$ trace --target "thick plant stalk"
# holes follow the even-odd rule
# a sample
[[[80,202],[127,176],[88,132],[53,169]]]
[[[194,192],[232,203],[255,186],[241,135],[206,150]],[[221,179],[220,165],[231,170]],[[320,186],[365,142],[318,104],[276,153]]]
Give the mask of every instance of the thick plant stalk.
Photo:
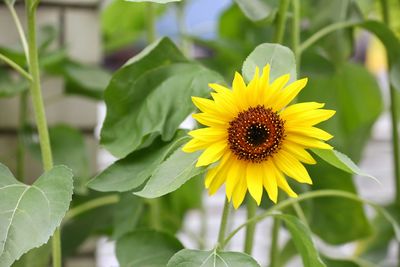
[[[36,11],[38,2],[32,3],[28,0],[26,3],[26,8],[28,28],[28,39],[29,61],[29,69],[32,79],[30,89],[35,115],[36,122],[39,136],[39,140],[42,156],[42,161],[45,172],[49,170],[53,167],[53,161],[48,129],[41,88],[37,46],[36,33]],[[60,228],[55,230],[52,239],[52,249],[53,267],[61,267],[62,265]]]
[[[155,20],[155,8],[154,3],[148,2],[147,4],[146,2],[147,8],[147,39],[148,43],[151,43],[155,41],[157,37],[156,35]]]
[[[286,16],[289,3],[289,0],[280,0],[278,15],[276,29],[275,27],[274,42],[277,43],[282,43],[282,42],[284,35],[286,23]]]
[[[256,223],[250,223],[246,228],[245,241],[244,248],[244,252],[250,255],[251,255],[253,247],[255,230],[256,226]],[[253,218],[256,214],[257,206],[255,201],[251,198],[249,198],[246,203],[247,207],[247,219],[249,219]]]
[[[222,215],[221,220],[218,237],[218,249],[223,249],[225,245],[224,241],[227,228],[228,220],[230,211],[230,207],[229,202],[227,198],[225,198],[225,200]]]

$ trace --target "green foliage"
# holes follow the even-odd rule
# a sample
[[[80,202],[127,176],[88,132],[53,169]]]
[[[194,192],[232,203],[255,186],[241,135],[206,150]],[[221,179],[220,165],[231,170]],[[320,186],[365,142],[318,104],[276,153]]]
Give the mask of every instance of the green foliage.
[[[295,246],[299,252],[302,258],[303,264],[304,267],[324,267],[326,266],[322,261],[316,248],[311,238],[311,231],[297,218],[291,215],[276,215],[274,216],[284,221],[287,229],[288,229],[291,235],[292,240]]]
[[[65,214],[68,209],[72,194],[72,173],[68,168],[61,166],[55,167],[38,178],[32,186],[25,185],[17,181],[10,172],[4,165],[0,165],[0,197],[2,200],[0,206],[0,212],[2,215],[0,219],[0,266],[8,266],[32,248],[38,247],[47,242],[49,238],[60,223]]]
[[[240,267],[244,266],[249,267],[261,267],[258,263],[248,255],[243,253],[237,252],[222,252],[215,250],[209,251],[205,251],[184,249],[175,254],[168,262],[167,267],[196,267],[200,266],[207,267],[223,267],[227,266],[232,267]]]
[[[132,2],[152,2],[161,4],[165,4],[171,2],[178,2],[182,0],[127,0],[125,1]]]
[[[28,90],[28,82],[24,79],[17,79],[13,77],[12,76],[8,71],[3,68],[0,68],[0,98],[12,97],[19,94],[24,91]]]
[[[210,93],[206,83],[223,81],[220,75],[186,59],[169,39],[164,38],[148,47],[139,54],[130,60],[120,69],[114,75],[105,93],[105,100],[107,107],[107,115],[101,133],[101,143],[113,154],[118,157],[124,157],[138,148],[149,138],[156,134],[160,134],[165,141],[171,140],[180,124],[189,114],[195,110],[191,100],[191,96],[199,96],[206,97]]]
[[[256,0],[235,0],[235,1],[247,18],[255,22],[262,21],[271,21],[275,18],[277,11],[278,1],[268,1]]]
[[[295,58],[293,52],[288,48],[284,46],[277,44],[270,44],[266,43],[258,46],[254,49],[246,59],[243,64],[242,73],[246,81],[250,81],[254,74],[256,67],[260,67],[260,72],[266,64],[270,64],[271,68],[270,77],[271,80],[274,80],[280,76],[286,74],[290,74],[291,80],[292,81],[296,80],[297,75],[296,72],[296,67]]]
[[[132,267],[140,267],[145,266],[160,267],[165,266],[172,255],[183,248],[182,244],[175,238],[169,234],[152,230],[138,230],[124,236],[117,240],[116,249],[117,258],[121,266]]]
[[[48,266],[51,256],[51,242],[49,242],[37,248],[35,248],[31,250],[27,253],[23,255],[20,259],[13,263],[12,267],[43,267]]]

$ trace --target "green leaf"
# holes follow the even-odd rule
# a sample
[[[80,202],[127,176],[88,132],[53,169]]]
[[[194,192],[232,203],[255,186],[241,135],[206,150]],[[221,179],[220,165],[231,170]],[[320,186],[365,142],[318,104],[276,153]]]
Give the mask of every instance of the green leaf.
[[[378,267],[373,264],[360,259],[355,259],[357,258],[351,259],[353,258],[347,259],[338,259],[325,256],[322,257],[327,267]]]
[[[158,166],[168,155],[172,151],[184,142],[187,138],[181,138],[181,132],[177,134],[176,139],[172,142],[163,142],[160,137],[156,139],[151,146],[139,150],[134,152],[122,159],[117,161],[101,173],[95,177],[88,183],[88,187],[98,191],[107,192],[114,191],[123,192],[132,190],[142,185],[154,172]]]
[[[73,94],[85,96],[98,100],[102,100],[104,91],[108,84],[111,78],[111,76],[108,72],[101,68],[96,66],[86,65],[75,63],[70,63],[65,66],[64,70],[65,86],[65,92],[68,94]]]
[[[12,97],[22,92],[27,91],[29,87],[29,83],[24,79],[14,79],[7,71],[2,68],[0,68],[0,98],[7,97]]]
[[[374,180],[378,183],[380,184],[379,180],[373,176],[368,174],[364,172],[346,155],[336,150],[318,149],[311,149],[312,153],[313,152],[322,159],[333,166],[351,174],[356,174],[362,176],[368,177]]]
[[[172,2],[179,2],[182,0],[126,0],[124,1],[131,2],[152,2],[162,4],[164,4]]]
[[[107,108],[107,115],[101,133],[101,143],[113,154],[118,157],[123,157],[137,149],[151,136],[161,134],[163,140],[170,140],[174,135],[179,125],[195,108],[191,100],[191,96],[200,96],[205,97],[209,95],[208,82],[219,82],[223,80],[220,75],[197,64],[188,62],[169,39],[164,38],[146,48],[139,54],[133,58],[123,67],[115,73],[105,93],[105,100]]]
[[[11,6],[15,4],[16,0],[4,0],[4,1],[7,5],[11,5]]]
[[[144,230],[140,231],[136,231],[124,236],[116,241],[116,252],[117,258],[121,266],[130,267],[141,267],[145,266],[158,267],[164,267],[172,256],[178,251],[183,248],[182,244],[174,237],[168,234],[151,230]]]
[[[220,252],[216,250],[209,251],[191,250],[187,249],[183,249],[174,255],[168,262],[167,267],[200,267],[198,266],[207,267],[240,267],[244,266],[249,267],[260,267],[260,265],[250,256],[246,254],[238,252]]]
[[[120,202],[115,205],[115,211],[113,215],[113,230],[112,237],[115,239],[119,239],[124,235],[128,233],[133,231],[137,225],[140,219],[144,209],[144,203],[143,199],[138,197],[134,195],[129,192],[129,193],[122,194]]]
[[[259,0],[235,0],[235,1],[247,18],[254,22],[266,20],[271,21],[274,19],[278,9],[278,2],[276,1],[270,1],[266,2]]]
[[[256,47],[250,54],[246,59],[243,64],[242,71],[245,80],[250,81],[254,75],[255,69],[258,66],[261,72],[266,63],[271,65],[270,79],[273,80],[284,74],[290,74],[291,80],[292,81],[296,80],[297,75],[295,58],[293,52],[288,48],[284,46],[277,44],[265,43]]]
[[[162,196],[174,191],[180,187],[186,182],[190,179],[200,174],[205,171],[205,168],[197,168],[195,165],[199,156],[200,156],[201,152],[191,153],[186,153],[182,151],[182,147],[179,147],[175,152],[158,167],[154,174],[150,177],[148,181],[142,190],[138,192],[135,192],[136,195],[147,198],[154,198]]]
[[[23,254],[33,248],[38,247],[47,242],[49,238],[60,224],[62,219],[67,211],[71,200],[73,188],[72,181],[72,174],[70,170],[63,166],[59,166],[55,167],[38,178],[32,186],[25,185],[17,181],[9,170],[4,165],[0,165],[0,199],[2,199],[0,206],[0,212],[2,215],[0,218],[0,266],[9,266]]]
[[[294,244],[296,247],[302,259],[304,267],[324,267],[326,266],[322,261],[316,248],[312,240],[310,231],[297,217],[290,215],[274,215],[274,216],[284,221],[286,226],[289,231]]]

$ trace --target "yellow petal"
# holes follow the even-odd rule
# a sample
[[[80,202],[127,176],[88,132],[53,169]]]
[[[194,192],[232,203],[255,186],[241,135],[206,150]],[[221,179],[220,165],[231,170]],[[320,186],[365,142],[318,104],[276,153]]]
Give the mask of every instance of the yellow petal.
[[[211,183],[215,177],[218,172],[218,167],[218,166],[211,169],[206,173],[205,178],[205,188],[207,188],[208,189]]]
[[[247,97],[249,106],[257,106],[260,102],[260,96],[259,98],[260,92],[258,87],[259,79],[259,69],[257,66],[253,77],[248,86],[246,91],[247,93]]]
[[[190,99],[192,99],[192,101],[197,108],[203,112],[216,114],[217,112],[216,106],[214,101],[209,99],[198,97],[194,97],[194,96]]]
[[[220,114],[224,114],[226,116],[230,119],[232,119],[236,116],[239,111],[236,105],[234,104],[233,99],[230,99],[227,97],[217,93],[211,93],[212,96],[215,101],[217,107]]]
[[[281,171],[277,170],[276,170],[277,172],[276,173],[277,183],[279,187],[280,188],[288,194],[289,196],[294,198],[298,196],[292,189],[286,180],[284,176]]]
[[[263,165],[261,164],[255,164],[249,163],[247,166],[247,176],[246,174],[247,186],[250,194],[254,199],[258,205],[260,205],[262,197],[263,189]]]
[[[207,85],[218,93],[227,94],[225,95],[230,95],[232,98],[232,89],[231,91],[228,87],[227,89],[226,87],[219,84],[213,83],[211,83]]]
[[[228,133],[226,129],[220,128],[206,127],[208,128],[203,128],[194,130],[189,132],[188,134],[193,137],[197,139],[205,141],[213,142],[221,140],[226,140],[228,136]]]
[[[222,141],[213,144],[207,148],[205,150],[199,157],[197,162],[196,167],[209,165],[210,164],[220,159],[224,153],[227,147],[227,145],[226,141]]]
[[[234,159],[232,164],[228,172],[228,173],[226,181],[226,195],[229,201],[231,201],[232,194],[235,188],[240,181],[241,178],[246,176],[246,164],[244,164],[240,161],[236,159]]]
[[[236,71],[234,78],[232,86],[233,90],[233,93],[236,105],[237,105],[240,110],[245,110],[248,106],[247,100],[244,96],[246,93],[247,88],[242,76],[237,72]]]
[[[212,115],[208,113],[198,113],[196,114],[192,114],[192,117],[198,121],[200,123],[206,126],[215,127],[226,127],[229,125],[229,121],[228,120],[224,120],[224,118],[219,118],[218,116]]]
[[[292,134],[286,134],[288,135],[284,138],[289,141],[290,141],[307,148],[312,148],[329,149],[333,149],[333,147],[328,144],[316,139],[308,137]]]
[[[284,75],[283,75],[278,78],[271,84],[266,92],[264,100],[264,106],[268,107],[273,106],[273,105],[277,98],[278,99],[279,99],[281,92],[281,90],[286,84],[289,80],[290,79],[290,75],[288,74]]]
[[[273,164],[271,160],[267,160],[266,162],[262,164],[264,173],[263,176],[263,183],[264,187],[267,192],[270,199],[275,203],[277,202],[278,196],[278,192],[276,176],[275,174],[277,170],[275,170],[276,168]]]
[[[289,104],[298,94],[306,85],[308,80],[307,78],[303,78],[292,83],[285,88],[283,90],[279,99],[277,99],[276,103],[275,101],[273,106],[275,111],[279,111],[280,110]]]
[[[259,85],[262,89],[266,90],[269,85],[270,68],[270,66],[268,63],[263,69],[262,75],[260,79]]]
[[[234,208],[236,209],[240,206],[244,199],[247,191],[246,180],[246,178],[245,177],[241,177],[233,192],[232,196],[232,200]]]
[[[281,149],[278,153],[273,156],[273,161],[276,166],[283,172],[287,175],[299,182],[302,183],[312,184],[312,181],[307,171],[303,165],[294,157],[288,153]]]
[[[288,120],[292,117],[291,116],[307,111],[318,109],[324,107],[325,104],[321,103],[313,102],[303,102],[305,103],[300,103],[289,106],[283,110],[280,114],[280,115],[283,119]]]
[[[209,188],[209,195],[211,195],[215,194],[225,181],[226,181],[229,169],[231,168],[232,163],[230,153],[226,153],[223,157],[218,168],[218,172],[216,176],[212,181]]]
[[[286,120],[288,127],[292,126],[311,126],[317,124],[326,120],[332,117],[332,116],[337,112],[333,110],[319,109],[315,109],[317,110],[313,110],[300,113],[300,112],[294,115],[289,119],[283,116],[283,119]]]
[[[302,162],[309,164],[316,164],[316,162],[314,158],[302,147],[299,145],[294,143],[287,140],[284,140],[283,144],[282,145],[282,150],[284,150],[290,154],[291,154]]]
[[[314,138],[326,141],[332,138],[333,136],[325,131],[321,129],[315,127],[307,126],[291,126],[289,125],[285,127],[285,132],[290,133],[294,133],[296,134]]]
[[[191,140],[183,146],[182,150],[187,153],[190,153],[207,148],[210,144],[206,142],[197,139],[193,139]]]

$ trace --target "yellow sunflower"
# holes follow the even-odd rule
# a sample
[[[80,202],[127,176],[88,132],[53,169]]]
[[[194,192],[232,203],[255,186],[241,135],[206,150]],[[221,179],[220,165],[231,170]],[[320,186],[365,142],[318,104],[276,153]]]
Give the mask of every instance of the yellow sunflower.
[[[197,162],[197,167],[204,166],[215,163],[207,172],[204,185],[212,196],[225,182],[227,200],[232,201],[235,208],[239,207],[248,191],[258,204],[260,204],[264,187],[271,201],[276,203],[278,196],[278,186],[291,197],[298,196],[291,188],[285,178],[285,174],[301,183],[312,184],[312,180],[302,163],[315,164],[316,162],[306,149],[310,148],[333,149],[323,141],[331,139],[333,135],[313,126],[334,116],[335,111],[323,109],[324,104],[313,102],[299,103],[287,106],[307,84],[307,78],[301,79],[287,85],[289,78],[289,74],[284,75],[269,83],[270,66],[266,65],[260,78],[258,67],[252,80],[246,85],[241,75],[236,72],[231,89],[218,84],[208,84],[215,92],[211,93],[213,100],[197,97],[192,97],[193,103],[203,112],[192,115],[196,120],[207,127],[191,131],[189,135],[194,137],[183,147],[183,151],[190,153],[199,150],[204,150]]]

